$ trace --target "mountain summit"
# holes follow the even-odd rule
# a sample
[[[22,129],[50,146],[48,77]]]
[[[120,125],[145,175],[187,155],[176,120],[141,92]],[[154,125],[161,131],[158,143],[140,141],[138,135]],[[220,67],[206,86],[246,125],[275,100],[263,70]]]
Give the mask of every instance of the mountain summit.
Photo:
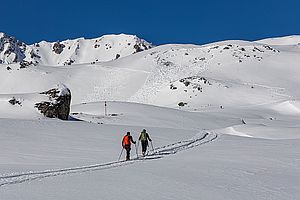
[[[120,35],[105,35],[101,37],[93,39],[77,38],[79,39],[53,42],[49,42],[43,41],[32,45],[28,45],[23,42],[18,40],[14,37],[8,35],[4,33],[0,33],[0,63],[7,64],[25,62],[28,64],[38,64],[54,66],[60,66],[76,64],[91,63],[115,60],[116,59],[130,55],[153,47],[153,45],[142,39],[141,39],[134,35],[118,34]]]
[[[4,33],[0,32],[0,64],[4,63],[5,64],[15,63],[23,61],[26,57],[28,55],[29,57],[30,53],[29,51],[28,53],[28,49],[26,44],[18,40],[14,37],[8,35]]]

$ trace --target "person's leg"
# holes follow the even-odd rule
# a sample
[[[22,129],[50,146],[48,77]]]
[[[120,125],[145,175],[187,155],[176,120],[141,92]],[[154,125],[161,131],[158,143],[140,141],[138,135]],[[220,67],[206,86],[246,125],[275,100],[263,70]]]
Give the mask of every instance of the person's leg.
[[[130,152],[131,148],[129,147],[130,146],[126,147],[126,160],[130,160]]]
[[[142,143],[142,151],[143,157],[145,155],[147,148],[147,143],[144,141],[140,142]]]

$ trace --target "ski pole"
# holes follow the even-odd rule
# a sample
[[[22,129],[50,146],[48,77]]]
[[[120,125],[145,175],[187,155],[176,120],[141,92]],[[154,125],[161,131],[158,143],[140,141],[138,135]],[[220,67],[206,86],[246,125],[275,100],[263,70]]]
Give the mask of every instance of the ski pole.
[[[124,149],[124,147],[122,147],[122,149],[118,159],[119,162]]]
[[[153,145],[151,140],[150,142],[151,144],[152,151],[154,151]]]
[[[137,147],[135,142],[135,144],[136,154],[138,158],[138,152]]]

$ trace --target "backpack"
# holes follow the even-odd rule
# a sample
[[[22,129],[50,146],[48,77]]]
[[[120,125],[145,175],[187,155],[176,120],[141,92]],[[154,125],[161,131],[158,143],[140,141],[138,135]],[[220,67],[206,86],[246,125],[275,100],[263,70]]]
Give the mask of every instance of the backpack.
[[[126,135],[125,137],[124,135],[123,141],[123,145],[130,145],[131,144],[130,137],[131,136]]]
[[[141,132],[140,139],[142,141],[147,141],[147,133],[145,132]]]

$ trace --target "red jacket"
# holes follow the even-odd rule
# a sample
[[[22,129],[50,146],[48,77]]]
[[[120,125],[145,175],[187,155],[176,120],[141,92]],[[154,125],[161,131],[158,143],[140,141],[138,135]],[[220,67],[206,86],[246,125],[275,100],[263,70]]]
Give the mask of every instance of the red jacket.
[[[123,137],[122,144],[123,148],[125,146],[130,146],[131,144],[132,143],[130,142],[135,143],[133,140],[132,136],[128,135],[126,135]]]

